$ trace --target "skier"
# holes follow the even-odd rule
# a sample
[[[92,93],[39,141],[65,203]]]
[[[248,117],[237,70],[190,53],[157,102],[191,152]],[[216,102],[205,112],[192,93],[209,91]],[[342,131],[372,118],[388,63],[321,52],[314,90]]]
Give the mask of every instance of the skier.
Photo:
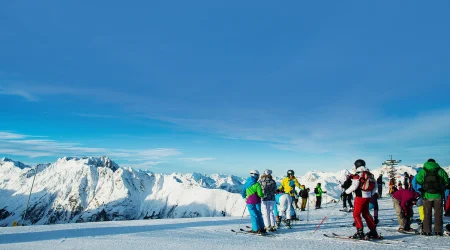
[[[406,172],[404,172],[404,183],[403,181],[404,185],[404,189],[409,189],[410,185],[409,186],[410,182],[410,178],[408,173]]]
[[[285,220],[284,220],[286,227],[291,228],[290,224],[291,216],[291,208],[292,210],[291,198],[289,194],[285,193],[284,194],[281,190],[277,190],[277,194],[275,196],[275,202],[276,204],[274,208],[274,213],[276,217],[277,221],[276,222],[278,228],[280,227],[283,214],[285,216]]]
[[[261,186],[258,180],[259,176],[259,172],[256,170],[251,170],[250,173],[250,177],[248,177],[241,192],[242,197],[244,198],[247,204],[247,208],[250,214],[252,222],[252,230],[248,231],[251,233],[257,233],[261,235],[267,234],[264,226],[264,222],[262,217],[261,208],[261,198],[263,198],[263,194]]]
[[[379,223],[378,214],[379,209],[378,202],[378,195],[377,193],[373,194],[371,200],[370,198],[370,202],[369,206],[371,210],[373,208],[374,211],[373,216],[373,220],[375,224],[377,224]]]
[[[382,178],[383,178],[383,176],[381,173],[377,179],[378,194],[378,198],[380,198],[381,200],[382,196],[382,190],[384,184],[385,186],[385,183]]]
[[[416,203],[420,197],[420,194],[414,191],[407,189],[402,189],[404,190],[399,190],[393,194],[392,199],[394,208],[396,212],[398,220],[399,226],[398,232],[403,232],[403,231],[407,232],[414,232],[414,230],[410,227],[411,223],[411,219],[413,216],[413,207]]]
[[[391,178],[389,182],[389,193],[392,197],[392,194],[396,192],[398,190],[395,183],[395,179],[393,178]]]
[[[444,216],[446,217],[450,217],[450,183],[447,187],[445,194],[446,194],[445,205],[445,211]]]
[[[382,238],[378,234],[376,230],[376,225],[373,220],[369,212],[369,205],[372,195],[376,192],[375,189],[376,182],[373,176],[366,167],[365,161],[361,159],[357,159],[354,164],[356,169],[356,172],[352,179],[352,184],[345,192],[348,194],[355,192],[356,198],[355,198],[353,215],[357,232],[353,236],[353,238],[362,239],[366,237],[369,238]],[[361,215],[363,216],[370,231],[365,236],[363,229],[363,225]]]
[[[294,171],[292,170],[288,170],[287,173],[287,177],[284,178],[281,182],[281,184],[278,189],[280,190],[284,190],[284,192],[290,196],[291,202],[291,206],[295,199],[296,192],[295,191],[295,186],[297,186],[301,191],[301,186],[297,179],[294,175]],[[293,206],[291,209],[291,214],[292,220],[298,220]]]
[[[304,184],[303,186],[302,184],[301,187],[303,190],[300,191],[300,196],[302,199],[301,207],[301,211],[305,211],[306,207],[310,189],[309,188],[305,188]]]
[[[272,231],[270,232],[276,231],[274,211],[273,211],[275,203],[275,196],[277,188],[276,182],[272,179],[272,170],[266,169],[261,177],[259,181],[263,191],[262,206],[261,204],[263,218],[266,231]]]
[[[398,190],[402,190],[403,188],[401,180],[399,180],[397,186]]]
[[[443,212],[442,203],[443,195],[445,188],[449,183],[448,175],[445,170],[440,167],[438,163],[433,159],[429,159],[424,165],[422,169],[417,173],[416,178],[417,183],[422,185],[424,213],[423,230],[423,234],[429,236],[431,235],[432,209],[434,209],[434,231],[437,236],[443,236],[443,223],[442,216]]]
[[[318,183],[315,189],[314,190],[314,191],[316,195],[316,209],[320,209],[321,207],[322,194],[327,192],[322,190],[321,187],[321,183]]]
[[[344,212],[348,212],[353,210],[352,200],[353,196],[352,193],[348,194],[345,191],[350,187],[352,183],[352,179],[353,175],[351,174],[349,175],[348,175],[346,180],[341,186],[343,189],[343,191],[341,195],[342,196],[343,204],[343,210]],[[348,211],[347,208],[347,204],[348,202],[350,208]]]
[[[423,232],[423,226],[424,214],[423,199],[423,195],[421,191],[422,190],[422,186],[421,185],[417,183],[417,178],[416,180],[417,175],[416,175],[411,182],[411,185],[414,191],[418,193],[419,193],[420,197],[421,197],[419,201],[417,201],[416,205],[418,206],[419,218],[420,222],[418,224],[418,233],[422,234]],[[417,171],[419,172],[422,168],[419,168]]]

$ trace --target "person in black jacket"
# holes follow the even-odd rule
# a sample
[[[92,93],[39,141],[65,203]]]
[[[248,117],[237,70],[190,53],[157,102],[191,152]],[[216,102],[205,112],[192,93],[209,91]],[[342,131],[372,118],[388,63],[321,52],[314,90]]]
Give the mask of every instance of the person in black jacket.
[[[354,177],[350,174],[351,175],[348,175],[346,180],[341,186],[344,190],[344,192],[341,194],[343,202],[343,211],[348,212],[348,211],[352,211],[353,209],[352,199],[353,197],[351,193],[350,194],[346,194],[345,191],[351,186],[352,182],[352,177]],[[347,202],[348,202],[350,209],[347,209]]]
[[[381,173],[377,179],[378,195],[379,200],[381,197],[382,199],[382,188],[384,184],[385,186],[385,183],[382,178],[383,178],[383,176]]]

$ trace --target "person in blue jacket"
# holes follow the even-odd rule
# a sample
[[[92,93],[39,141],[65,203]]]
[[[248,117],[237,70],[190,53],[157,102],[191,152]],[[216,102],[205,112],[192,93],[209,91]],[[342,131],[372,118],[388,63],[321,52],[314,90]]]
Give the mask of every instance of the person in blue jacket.
[[[259,172],[256,170],[252,170],[250,173],[250,177],[248,177],[241,192],[242,197],[244,198],[247,204],[247,208],[250,214],[252,222],[252,230],[248,231],[251,233],[256,233],[262,235],[267,233],[265,229],[263,218],[261,210],[261,199],[264,197],[261,185],[258,181],[259,177]]]
[[[423,200],[421,190],[422,186],[418,183],[417,182],[416,178],[417,174],[412,180],[411,184],[414,191],[420,194],[421,198],[419,200],[416,204],[418,207],[419,217],[420,221],[419,223],[418,232],[421,234],[423,231],[423,223],[424,215]],[[417,171],[418,172],[423,168],[418,168]]]

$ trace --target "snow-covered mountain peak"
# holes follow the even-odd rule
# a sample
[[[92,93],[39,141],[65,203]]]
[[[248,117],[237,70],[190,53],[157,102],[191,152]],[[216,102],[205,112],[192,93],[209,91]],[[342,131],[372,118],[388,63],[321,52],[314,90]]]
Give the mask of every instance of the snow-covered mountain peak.
[[[0,159],[0,166],[4,164],[1,163],[12,163],[14,166],[19,168],[22,169],[26,168],[30,168],[30,166],[23,163],[19,161],[15,161],[9,158],[4,157]]]
[[[118,164],[117,164],[108,157],[107,156],[104,156],[100,157],[84,157],[80,158],[76,157],[63,157],[58,159],[56,163],[63,163],[65,164],[70,163],[78,165],[79,164],[83,164],[88,166],[101,167],[105,167],[115,171],[120,168]]]

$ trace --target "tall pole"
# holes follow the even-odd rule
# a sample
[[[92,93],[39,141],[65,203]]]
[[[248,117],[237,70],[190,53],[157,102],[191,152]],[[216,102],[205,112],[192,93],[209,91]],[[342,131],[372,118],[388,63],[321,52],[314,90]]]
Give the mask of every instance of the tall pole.
[[[39,165],[36,165],[35,170],[35,174],[33,178],[32,184],[29,195],[26,207],[25,213],[23,214],[22,221],[22,226],[24,226],[24,220],[27,214],[29,204],[31,195],[35,180],[37,174],[38,166]]]

